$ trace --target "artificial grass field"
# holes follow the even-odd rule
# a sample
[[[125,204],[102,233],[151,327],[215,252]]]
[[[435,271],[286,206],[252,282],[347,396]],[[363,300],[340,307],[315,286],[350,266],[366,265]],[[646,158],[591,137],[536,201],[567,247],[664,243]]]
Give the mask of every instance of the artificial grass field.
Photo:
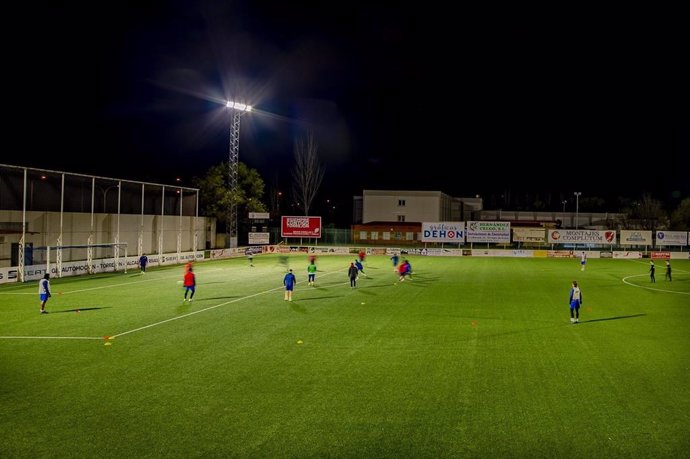
[[[663,262],[657,262],[657,284],[649,284],[648,261],[589,259],[585,273],[580,271],[579,259],[534,259],[411,257],[414,279],[399,283],[387,256],[369,256],[356,289],[350,289],[345,271],[355,256],[320,256],[316,287],[306,286],[306,253],[289,259],[298,281],[292,303],[283,300],[282,278],[286,270],[273,255],[256,256],[252,268],[245,259],[196,263],[197,292],[193,303],[182,303],[182,266],[131,272],[50,280],[54,296],[47,303],[48,314],[40,316],[36,282],[0,286],[0,457],[614,457],[687,457],[690,446],[690,261],[673,260],[674,282],[665,282]],[[584,299],[580,324],[569,323],[568,297],[571,280],[578,280]]]

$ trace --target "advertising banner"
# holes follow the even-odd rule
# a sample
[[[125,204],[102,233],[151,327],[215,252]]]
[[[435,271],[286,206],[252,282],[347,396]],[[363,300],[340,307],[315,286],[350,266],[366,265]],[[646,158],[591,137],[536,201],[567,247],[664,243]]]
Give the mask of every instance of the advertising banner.
[[[270,244],[270,233],[266,232],[248,232],[248,243],[251,245],[266,245]]]
[[[530,250],[518,250],[496,249],[475,249],[471,251],[473,257],[532,257],[534,251]]]
[[[620,239],[620,245],[652,245],[652,231],[625,230],[621,230]]]
[[[558,229],[556,230],[548,230],[547,243],[566,244],[577,243],[586,244],[604,244],[613,245],[616,241],[616,230],[578,230]]]
[[[267,212],[249,212],[249,219],[262,219],[266,220],[270,219],[270,214]]]
[[[505,243],[510,243],[510,222],[473,221],[467,222],[466,232],[467,242],[482,242]]]
[[[211,259],[238,257],[244,255],[244,250],[241,248],[225,248],[223,249],[218,249],[210,250],[209,254]]]
[[[652,252],[651,254],[651,258],[654,259],[670,259],[671,257],[671,253],[669,252]]]
[[[301,216],[281,216],[281,237],[296,237],[319,238],[321,237],[321,217]]]
[[[424,242],[458,243],[463,244],[465,237],[465,222],[422,222],[422,236],[421,241]]]
[[[632,251],[614,251],[613,254],[612,258],[617,259],[640,259],[644,256],[642,256],[642,252]]]
[[[433,256],[462,256],[462,249],[456,249],[434,248],[401,248],[398,253],[402,255],[410,255]]]
[[[182,252],[178,257],[177,253],[164,254],[161,256],[157,254],[148,255],[149,266],[166,265],[181,263],[186,260],[191,261],[195,260],[199,261],[204,259],[204,251],[197,252]],[[89,266],[87,261],[75,261],[71,262],[62,262],[61,277],[66,277],[85,274],[89,273]],[[109,258],[105,259],[93,259],[91,266],[92,272],[97,273],[111,272],[115,271],[115,266],[116,262],[114,258]],[[25,280],[29,281],[41,279],[45,273],[46,269],[46,263],[39,265],[25,266]],[[118,258],[117,263],[118,269],[123,269],[125,264],[130,268],[136,268],[138,265],[138,257],[134,256],[126,257],[122,257]],[[55,264],[51,263],[50,271],[51,277],[57,277],[57,268]]]
[[[545,242],[545,228],[522,228],[514,227],[513,230],[513,242],[526,242],[541,243]]]
[[[683,246],[688,245],[688,233],[681,231],[656,231],[656,245],[661,246]]]
[[[0,284],[5,283],[10,283],[18,281],[18,267],[6,267],[4,268],[0,268]]]

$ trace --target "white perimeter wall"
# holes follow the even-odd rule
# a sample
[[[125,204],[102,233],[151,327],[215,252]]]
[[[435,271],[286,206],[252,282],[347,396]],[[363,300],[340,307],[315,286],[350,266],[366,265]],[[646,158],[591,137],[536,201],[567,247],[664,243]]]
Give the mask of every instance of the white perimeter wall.
[[[163,253],[177,252],[177,235],[181,225],[182,239],[181,251],[191,251],[193,247],[195,227],[198,234],[198,249],[203,250],[206,245],[206,233],[207,217],[143,215],[143,229],[144,235],[143,252],[149,254],[158,252],[158,235],[163,232]],[[55,212],[34,212],[26,212],[26,243],[33,243],[34,247],[56,245],[60,230],[60,214]],[[63,213],[63,238],[62,245],[80,245],[87,244],[91,228],[91,213]],[[119,228],[120,242],[128,242],[128,254],[137,254],[139,232],[142,219],[141,215],[126,214],[119,216]],[[118,214],[94,214],[94,244],[114,242],[118,227]],[[0,249],[0,259],[10,259],[11,243],[20,241],[21,234],[5,234]],[[0,222],[22,222],[22,211],[0,211]]]

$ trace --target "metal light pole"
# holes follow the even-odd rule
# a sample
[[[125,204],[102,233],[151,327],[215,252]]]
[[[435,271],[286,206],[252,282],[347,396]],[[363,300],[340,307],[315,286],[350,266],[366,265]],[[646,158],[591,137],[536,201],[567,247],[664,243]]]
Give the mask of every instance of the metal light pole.
[[[238,194],[238,164],[239,148],[240,118],[243,114],[251,112],[252,107],[248,105],[232,101],[227,101],[226,107],[231,110],[232,117],[230,131],[229,162],[229,182],[231,190],[230,219],[226,228],[226,247],[237,247],[237,238],[238,222],[236,198]]]
[[[583,193],[579,192],[574,192],[574,194],[576,198],[576,229],[579,229],[579,196]]]
[[[563,213],[565,213],[566,209],[567,200],[563,200],[562,202],[563,206]]]

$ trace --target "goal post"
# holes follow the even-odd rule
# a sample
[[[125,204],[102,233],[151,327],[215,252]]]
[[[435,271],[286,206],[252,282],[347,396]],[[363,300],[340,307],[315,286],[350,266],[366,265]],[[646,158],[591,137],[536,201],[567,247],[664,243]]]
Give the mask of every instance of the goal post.
[[[62,245],[38,247],[33,248],[32,266],[45,266],[45,272],[52,273],[56,277],[63,277],[63,273],[75,273],[86,274],[122,271],[127,274],[128,254],[128,243],[102,243],[98,244],[70,245]]]

